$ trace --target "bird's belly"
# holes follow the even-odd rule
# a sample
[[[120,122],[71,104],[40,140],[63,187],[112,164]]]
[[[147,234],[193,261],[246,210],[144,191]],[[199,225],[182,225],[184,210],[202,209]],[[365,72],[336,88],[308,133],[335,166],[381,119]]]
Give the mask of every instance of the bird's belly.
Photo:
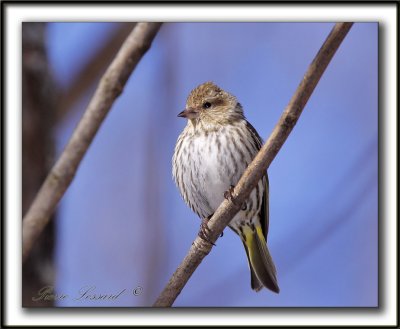
[[[215,211],[222,202],[224,197],[224,192],[228,189],[230,185],[233,185],[233,178],[221,168],[218,167],[218,160],[213,156],[208,156],[204,158],[204,165],[201,170],[202,172],[201,176],[204,177],[204,181],[206,188],[206,197],[209,204],[213,212]]]
[[[240,159],[239,154],[235,154],[234,150],[230,149],[227,144],[228,142],[226,136],[222,135],[215,136],[212,133],[208,136],[198,137],[194,143],[194,145],[198,159],[198,174],[196,178],[199,182],[196,185],[200,187],[198,191],[207,202],[209,208],[212,214],[224,200],[224,192],[228,190],[230,186],[236,184],[247,165],[244,159]]]
[[[174,156],[173,174],[182,195],[188,206],[202,218],[212,215],[224,199],[224,192],[228,190],[231,185],[235,186],[248,165],[257,152],[253,144],[243,144],[245,139],[241,139],[235,131],[235,127],[227,127],[213,132],[194,134],[178,141],[178,148]],[[249,205],[248,210],[252,209],[255,204],[253,194],[251,193],[250,201],[253,201]]]

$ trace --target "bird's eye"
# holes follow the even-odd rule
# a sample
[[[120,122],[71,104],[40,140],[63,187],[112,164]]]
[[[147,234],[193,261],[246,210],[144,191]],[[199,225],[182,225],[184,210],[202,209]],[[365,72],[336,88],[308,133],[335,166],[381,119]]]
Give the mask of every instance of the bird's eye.
[[[203,108],[206,109],[210,108],[211,107],[211,103],[209,102],[204,102],[203,104]]]

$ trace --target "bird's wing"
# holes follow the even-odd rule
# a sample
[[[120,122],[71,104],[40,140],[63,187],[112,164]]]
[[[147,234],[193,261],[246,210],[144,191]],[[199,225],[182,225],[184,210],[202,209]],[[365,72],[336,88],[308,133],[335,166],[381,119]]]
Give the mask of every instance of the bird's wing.
[[[269,226],[269,184],[268,175],[266,172],[265,177],[265,186],[263,198],[263,201],[261,209],[261,214],[260,218],[264,236],[267,242],[267,238]]]
[[[266,241],[267,239],[268,232],[269,226],[269,184],[268,175],[266,171],[264,178],[263,176],[263,180],[265,180],[264,192],[261,210],[261,214],[260,219],[263,232]],[[261,149],[263,142],[262,138],[259,135],[255,128],[246,120],[246,124],[250,132],[258,151]]]

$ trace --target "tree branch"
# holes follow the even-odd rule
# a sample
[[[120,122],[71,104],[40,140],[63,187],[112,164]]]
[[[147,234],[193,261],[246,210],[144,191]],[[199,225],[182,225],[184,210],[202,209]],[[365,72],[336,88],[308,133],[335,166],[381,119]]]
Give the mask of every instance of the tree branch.
[[[137,23],[120,23],[120,24],[113,33],[109,37],[102,46],[90,60],[82,69],[70,84],[68,89],[61,93],[57,109],[57,124],[60,124],[73,105],[74,105],[87,90],[104,71],[115,56],[121,45],[130,33],[136,24]]]
[[[22,234],[23,242],[23,262],[27,258],[33,245],[47,223],[56,206],[70,184],[76,172],[81,161],[99,128],[116,98],[120,95],[127,80],[139,61],[149,48],[162,23],[138,23],[125,41],[115,58],[103,76],[84,114],[62,154],[48,175],[23,220]]]
[[[279,151],[297,122],[306,104],[322,75],[338,48],[350,29],[353,23],[338,23],[334,27],[311,64],[291,100],[282,115],[269,138],[242,176],[235,188],[231,200],[224,200],[215,212],[208,224],[211,232],[209,236],[212,242],[215,242],[224,229],[239,210],[242,205],[263,175]],[[166,307],[171,306],[191,276],[204,258],[212,250],[212,245],[197,236],[188,253],[181,263],[156,301],[153,306],[156,307]]]

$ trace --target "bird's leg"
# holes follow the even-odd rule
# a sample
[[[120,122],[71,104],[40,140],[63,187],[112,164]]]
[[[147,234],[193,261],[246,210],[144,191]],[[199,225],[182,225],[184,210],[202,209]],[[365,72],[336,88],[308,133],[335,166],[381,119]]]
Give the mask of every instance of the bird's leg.
[[[209,221],[213,215],[212,213],[211,215],[205,218],[203,218],[201,223],[199,233],[198,232],[199,237],[215,246],[215,244],[211,241],[209,237],[210,231],[208,224]]]
[[[234,186],[232,185],[231,184],[228,190],[224,192],[224,198],[230,201],[235,205],[237,205],[236,204],[233,199]],[[241,208],[242,211],[245,211],[247,208],[246,202],[244,202]]]

